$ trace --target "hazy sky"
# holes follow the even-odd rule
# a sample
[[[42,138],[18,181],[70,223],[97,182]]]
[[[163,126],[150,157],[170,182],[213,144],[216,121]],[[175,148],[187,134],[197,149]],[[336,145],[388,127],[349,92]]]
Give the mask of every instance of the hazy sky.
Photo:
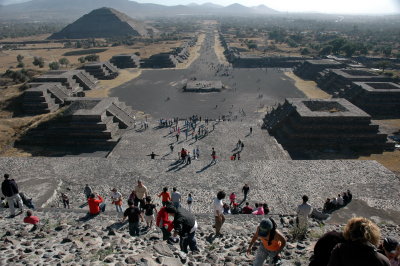
[[[235,3],[239,3],[246,6],[254,6],[262,4],[279,11],[302,12],[312,11],[326,13],[400,13],[400,0],[195,0],[137,0],[137,2],[148,3],[154,3],[166,5],[197,3],[199,4],[209,2],[226,6]]]
[[[154,3],[166,5],[171,5],[195,3],[202,4],[202,3],[211,2],[217,4],[226,6],[235,3],[239,3],[246,6],[254,6],[263,4],[279,11],[298,12],[310,12],[333,13],[355,13],[362,14],[367,13],[371,14],[394,13],[400,13],[400,0],[136,0],[137,2],[146,3]],[[28,0],[0,0],[0,4],[7,4],[19,2]]]

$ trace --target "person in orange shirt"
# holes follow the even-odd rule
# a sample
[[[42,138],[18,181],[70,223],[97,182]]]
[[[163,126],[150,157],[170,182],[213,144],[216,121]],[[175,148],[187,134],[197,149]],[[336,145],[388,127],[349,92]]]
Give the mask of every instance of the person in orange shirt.
[[[96,215],[100,213],[105,211],[106,203],[105,205],[104,200],[101,196],[97,195],[97,198],[99,199],[95,199],[96,195],[93,193],[88,197],[89,213],[92,215]]]
[[[286,239],[281,232],[276,229],[276,223],[272,218],[262,219],[251,241],[247,250],[247,255],[251,254],[252,247],[257,239],[260,239],[261,243],[257,251],[253,265],[256,266],[260,266],[264,265],[264,260],[273,260],[268,262],[274,264],[280,260],[279,253],[282,251],[286,244]]]
[[[162,192],[158,195],[158,197],[162,197],[162,205],[165,206],[166,206],[169,201],[171,201],[171,197],[167,187],[164,187]]]

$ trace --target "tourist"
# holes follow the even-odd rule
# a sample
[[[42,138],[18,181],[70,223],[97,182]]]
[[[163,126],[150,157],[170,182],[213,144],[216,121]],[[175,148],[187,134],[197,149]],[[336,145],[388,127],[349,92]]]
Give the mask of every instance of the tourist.
[[[180,136],[179,132],[175,135],[176,137],[176,142],[180,141],[179,140],[179,134]]]
[[[212,159],[211,163],[216,163],[216,157],[217,159],[216,153],[214,148],[213,146],[211,155]]]
[[[140,223],[139,218],[143,223],[143,217],[141,212],[138,207],[138,202],[134,202],[130,200],[128,200],[128,205],[129,207],[125,210],[123,219],[122,220],[122,224],[126,219],[128,216],[129,228],[129,234],[132,236],[139,236],[140,231],[139,229]]]
[[[187,203],[189,212],[193,212],[192,211],[193,198],[191,193],[188,194]]]
[[[168,214],[174,217],[173,223],[174,231],[173,237],[180,236],[180,247],[182,252],[188,253],[188,245],[192,252],[197,252],[198,250],[195,237],[196,230],[198,226],[194,216],[183,208],[176,208],[170,205],[165,208]]]
[[[286,239],[281,232],[277,230],[277,226],[275,222],[272,218],[262,219],[251,241],[247,250],[247,255],[251,254],[254,243],[260,238],[261,243],[257,251],[253,264],[255,266],[263,266],[266,259],[269,263],[274,264],[279,261],[280,253],[286,245]]]
[[[325,213],[329,213],[333,208],[332,202],[331,202],[330,198],[327,198],[324,204],[323,208],[323,212]]]
[[[248,184],[246,182],[242,188],[242,192],[244,196],[243,200],[241,201],[239,205],[240,205],[247,200],[247,196],[249,192],[250,189]]]
[[[307,198],[309,197],[305,195],[302,197],[303,203],[298,206],[297,211],[297,225],[299,228],[303,228],[307,229],[308,227],[308,218],[311,213],[312,213],[312,209],[311,205],[307,203],[309,198]]]
[[[10,217],[14,218],[15,214],[15,207],[14,202],[18,203],[17,204],[20,209],[20,215],[23,211],[23,203],[21,198],[19,194],[18,186],[14,179],[10,179],[9,174],[4,174],[4,180],[2,183],[2,192],[6,199],[7,200],[10,211]]]
[[[169,145],[171,153],[170,151],[171,155],[172,154],[174,149],[174,145],[172,144]]]
[[[91,187],[87,184],[86,184],[84,189],[85,199],[87,200],[93,192]]]
[[[236,200],[236,194],[233,192],[232,192],[229,198],[230,199],[230,203],[229,206],[233,206],[231,205],[234,204]]]
[[[33,216],[33,214],[31,210],[29,210],[26,212],[26,216],[23,220],[24,223],[32,224],[33,226],[31,230],[32,231],[36,230],[37,228],[37,224],[38,224],[40,220],[37,216]]]
[[[167,202],[166,206],[163,207],[161,208],[157,214],[156,221],[156,226],[160,228],[162,232],[163,236],[163,240],[168,240],[171,235],[171,231],[173,230],[173,225],[172,221],[169,220],[169,217],[165,207],[172,204],[171,202]]]
[[[123,212],[122,207],[122,194],[119,192],[118,192],[116,188],[114,188],[110,191],[112,192],[111,195],[112,204],[114,204],[116,208],[117,213],[121,213]]]
[[[351,202],[353,196],[352,195],[351,191],[349,190],[347,190],[348,202]]]
[[[181,199],[181,195],[178,191],[177,193],[177,188],[175,187],[173,187],[173,191],[171,195],[171,200],[175,208],[176,208],[180,207]]]
[[[215,224],[214,226],[216,231],[215,236],[218,237],[222,237],[221,230],[222,227],[225,221],[224,210],[223,208],[224,204],[222,200],[224,199],[226,195],[224,191],[220,191],[217,193],[217,197],[214,199],[213,204],[215,220]]]
[[[136,197],[136,193],[135,190],[132,190],[131,194],[129,195],[128,200],[131,199],[129,200],[135,201]]]
[[[252,214],[253,210],[254,209],[249,206],[249,202],[246,202],[245,205],[246,206],[242,208],[242,213],[245,214]]]
[[[156,156],[161,156],[159,155],[158,155],[153,152],[150,154],[145,156],[150,156],[151,159],[154,160]]]
[[[186,158],[187,152],[184,148],[182,148],[180,154],[182,163],[184,163]]]
[[[390,266],[390,262],[384,255],[377,252],[377,247],[379,243],[381,235],[378,226],[366,218],[360,217],[356,217],[350,219],[344,229],[343,234],[346,242],[337,244],[332,251],[328,265],[329,266],[352,266],[356,265],[381,266]]]
[[[383,241],[379,247],[379,252],[381,253],[387,257],[389,261],[391,266],[400,266],[400,246],[399,242],[396,239],[389,237],[383,239]]]
[[[337,200],[337,204],[339,208],[343,206],[344,205],[344,201],[341,195],[342,194],[338,194]]]
[[[240,139],[239,139],[236,145],[236,149],[239,149],[241,147],[241,143],[242,143]]]
[[[99,195],[97,195],[97,198],[99,199],[95,199],[96,195],[93,193],[89,196],[88,200],[89,212],[90,215],[97,215],[101,212],[104,212],[105,210],[106,205],[104,202],[103,198]]]
[[[224,203],[223,206],[223,212],[224,216],[226,214],[231,214],[230,206],[226,203]]]
[[[160,197],[161,197],[162,201],[162,206],[166,206],[167,203],[171,201],[171,197],[167,187],[164,187],[162,192],[157,196]]]
[[[263,206],[264,215],[268,215],[270,211],[268,204],[265,203],[261,206]]]
[[[66,208],[70,209],[69,198],[65,193],[61,193],[61,194],[60,198],[64,206],[64,208]]]
[[[342,232],[331,231],[326,233],[315,243],[314,250],[312,257],[310,258],[310,262],[309,266],[326,266],[328,263],[330,259],[331,253],[333,249],[338,243],[342,243],[346,241],[345,240]]]
[[[342,193],[343,197],[342,195],[343,199],[344,205],[347,205],[349,202],[349,195],[348,197],[347,192],[344,192]]]
[[[264,215],[264,209],[262,204],[260,203],[255,203],[255,210],[251,213],[254,215]]]
[[[158,213],[157,212],[156,205],[151,202],[152,200],[150,196],[147,196],[146,199],[146,203],[144,207],[144,212],[145,216],[144,218],[146,222],[146,227],[149,229],[151,229],[153,224],[154,218],[154,212]]]
[[[191,159],[190,152],[187,152],[186,159],[186,165],[192,164],[191,163]]]
[[[233,206],[231,210],[231,214],[240,214],[242,212],[240,208],[238,203],[233,203]]]
[[[198,159],[200,155],[200,150],[198,146],[196,148],[196,159]]]
[[[253,129],[254,128],[250,127],[250,136],[252,134],[253,130]]]
[[[143,210],[143,208],[145,204],[145,200],[144,200],[148,195],[148,191],[146,187],[147,186],[144,186],[141,180],[138,180],[137,185],[135,188],[135,192],[136,196],[135,201],[141,210]]]
[[[25,193],[21,192],[19,194],[24,205],[28,207],[30,209],[35,209],[35,206],[33,202],[33,198],[29,198]]]

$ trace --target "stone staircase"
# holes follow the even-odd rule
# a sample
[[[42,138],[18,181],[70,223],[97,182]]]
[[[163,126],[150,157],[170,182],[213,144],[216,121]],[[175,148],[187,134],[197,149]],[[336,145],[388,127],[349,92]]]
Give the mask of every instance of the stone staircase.
[[[69,92],[66,88],[59,83],[46,83],[42,84],[28,84],[35,87],[29,89],[24,92],[22,107],[25,113],[30,115],[34,115],[48,113],[53,112],[57,110],[64,105],[64,102],[67,97],[70,97]]]
[[[81,70],[77,70],[73,71],[73,79],[75,79],[78,84],[84,89],[82,90],[89,90],[94,89],[96,88],[99,81],[95,78],[85,71]]]
[[[102,62],[98,63],[88,64],[83,67],[84,70],[89,73],[97,79],[108,80],[116,78],[118,75],[118,69],[109,62],[107,60],[106,62]]]

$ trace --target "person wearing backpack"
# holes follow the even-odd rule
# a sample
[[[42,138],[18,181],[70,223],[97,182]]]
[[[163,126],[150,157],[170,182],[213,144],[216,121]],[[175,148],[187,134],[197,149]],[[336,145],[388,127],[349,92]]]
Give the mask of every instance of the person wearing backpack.
[[[262,266],[265,260],[269,260],[273,264],[279,261],[280,258],[279,253],[282,251],[286,244],[286,239],[283,235],[277,228],[276,222],[272,218],[262,219],[251,241],[247,250],[247,254],[250,255],[252,251],[252,248],[255,242],[259,239],[261,243],[257,251],[253,264],[255,266]]]

